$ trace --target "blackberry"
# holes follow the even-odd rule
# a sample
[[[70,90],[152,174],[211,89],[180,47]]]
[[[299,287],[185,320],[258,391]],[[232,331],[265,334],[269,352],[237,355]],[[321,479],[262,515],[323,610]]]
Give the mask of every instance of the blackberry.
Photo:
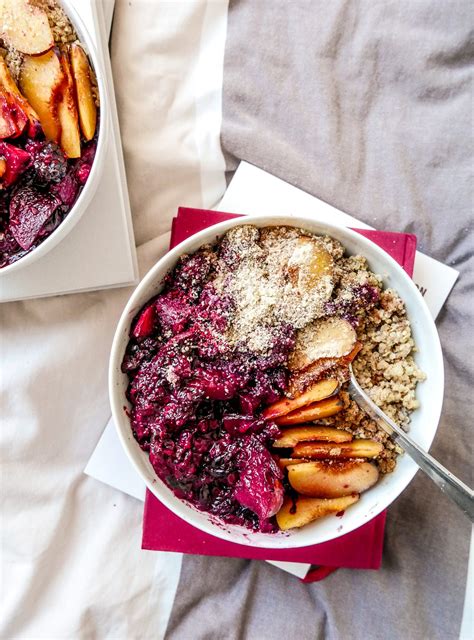
[[[0,232],[3,232],[6,227],[7,227],[9,218],[9,200],[7,196],[5,196],[4,191],[0,191]]]
[[[67,160],[57,144],[50,142],[32,142],[27,148],[33,156],[33,166],[38,182],[43,184],[56,183],[60,182],[64,177],[67,171],[68,165]]]

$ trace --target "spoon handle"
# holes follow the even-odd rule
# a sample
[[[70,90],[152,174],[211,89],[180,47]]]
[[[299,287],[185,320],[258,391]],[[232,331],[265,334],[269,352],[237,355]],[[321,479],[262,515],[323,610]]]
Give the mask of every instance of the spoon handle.
[[[474,492],[465,484],[455,476],[415,442],[372,401],[359,385],[352,374],[349,386],[349,393],[362,409],[384,429],[392,438],[417,464],[450,499],[455,502],[467,517],[474,523]]]

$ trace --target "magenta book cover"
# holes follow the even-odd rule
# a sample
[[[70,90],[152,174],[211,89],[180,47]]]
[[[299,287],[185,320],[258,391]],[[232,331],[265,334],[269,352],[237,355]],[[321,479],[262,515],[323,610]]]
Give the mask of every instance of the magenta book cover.
[[[253,559],[299,562],[336,567],[364,569],[378,569],[381,563],[383,547],[385,520],[385,511],[362,527],[339,538],[325,543],[308,547],[285,550],[254,548],[225,541],[200,531],[188,524],[165,507],[154,495],[147,490],[143,522],[142,549]],[[170,249],[192,235],[212,225],[239,216],[222,212],[181,207],[173,223],[170,244]],[[386,231],[370,231],[357,229],[357,231],[377,244],[393,257],[405,270],[408,274],[412,276],[416,247],[416,239],[415,235],[395,233]]]

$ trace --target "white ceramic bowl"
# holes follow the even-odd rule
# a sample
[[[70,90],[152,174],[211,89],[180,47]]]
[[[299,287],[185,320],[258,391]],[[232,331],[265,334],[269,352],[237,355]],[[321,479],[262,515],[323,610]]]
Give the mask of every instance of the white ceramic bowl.
[[[131,461],[151,492],[172,511],[192,525],[212,535],[233,542],[266,548],[285,548],[302,547],[328,541],[354,530],[373,518],[391,504],[409,484],[418,468],[407,455],[400,456],[395,471],[385,476],[371,489],[362,495],[360,501],[348,509],[342,517],[329,516],[301,528],[285,533],[272,534],[252,533],[242,527],[225,525],[177,498],[156,475],[146,456],[134,439],[124,407],[128,405],[125,396],[128,378],[119,370],[128,340],[131,321],[142,306],[161,290],[163,278],[174,266],[179,256],[196,250],[203,244],[213,242],[222,234],[232,227],[249,222],[259,227],[278,224],[296,226],[318,234],[327,234],[339,240],[350,254],[362,254],[367,258],[372,271],[383,276],[385,287],[394,287],[405,302],[418,352],[416,356],[417,363],[427,375],[427,380],[418,385],[417,392],[421,407],[412,414],[411,435],[424,449],[429,449],[436,431],[441,411],[444,386],[443,361],[437,330],[424,300],[411,280],[403,270],[390,256],[371,241],[356,232],[344,227],[331,226],[312,217],[294,216],[247,216],[215,225],[191,237],[165,255],[147,274],[133,293],[120,319],[112,346],[109,373],[109,391],[114,419],[121,442]]]
[[[100,124],[95,157],[89,176],[76,201],[61,224],[36,248],[15,262],[0,269],[0,277],[26,267],[47,253],[68,235],[83,215],[95,193],[101,177],[106,153],[109,122],[109,102],[104,69],[93,41],[85,25],[75,9],[71,0],[59,0],[74,27],[79,38],[90,58],[97,79],[100,101]]]

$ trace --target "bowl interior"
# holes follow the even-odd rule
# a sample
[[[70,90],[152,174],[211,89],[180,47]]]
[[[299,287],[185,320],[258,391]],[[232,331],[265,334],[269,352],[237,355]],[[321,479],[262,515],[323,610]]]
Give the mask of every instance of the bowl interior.
[[[109,374],[109,389],[114,420],[122,443],[130,459],[152,493],[177,515],[203,531],[232,542],[266,548],[282,548],[301,547],[324,542],[354,530],[380,513],[401,493],[415,475],[418,466],[406,455],[399,456],[395,471],[385,476],[341,517],[330,516],[314,522],[302,528],[285,533],[271,534],[253,533],[239,526],[226,525],[175,497],[171,491],[156,475],[147,457],[133,438],[128,418],[124,410],[127,406],[125,395],[128,379],[120,370],[121,361],[128,341],[130,324],[136,313],[149,298],[161,291],[163,278],[174,265],[181,254],[194,251],[204,243],[213,242],[231,227],[251,222],[259,227],[280,224],[300,227],[318,234],[327,234],[339,240],[350,255],[360,253],[368,259],[370,269],[383,277],[385,287],[394,287],[405,303],[418,350],[416,360],[428,379],[417,386],[417,394],[421,407],[413,413],[410,432],[414,439],[425,449],[429,449],[437,428],[442,405],[444,382],[442,354],[437,332],[430,313],[416,287],[404,271],[390,256],[371,241],[346,227],[332,226],[313,217],[309,218],[293,216],[247,216],[244,220],[236,219],[215,225],[193,236],[165,255],[149,272],[138,286],[122,314],[113,343]]]
[[[80,41],[85,47],[91,61],[97,80],[100,99],[100,124],[97,142],[97,149],[89,176],[77,199],[65,218],[57,228],[37,247],[15,262],[0,269],[0,277],[28,266],[48,252],[69,234],[81,217],[93,197],[101,176],[108,135],[108,94],[102,62],[91,36],[70,0],[59,0],[75,29]]]

